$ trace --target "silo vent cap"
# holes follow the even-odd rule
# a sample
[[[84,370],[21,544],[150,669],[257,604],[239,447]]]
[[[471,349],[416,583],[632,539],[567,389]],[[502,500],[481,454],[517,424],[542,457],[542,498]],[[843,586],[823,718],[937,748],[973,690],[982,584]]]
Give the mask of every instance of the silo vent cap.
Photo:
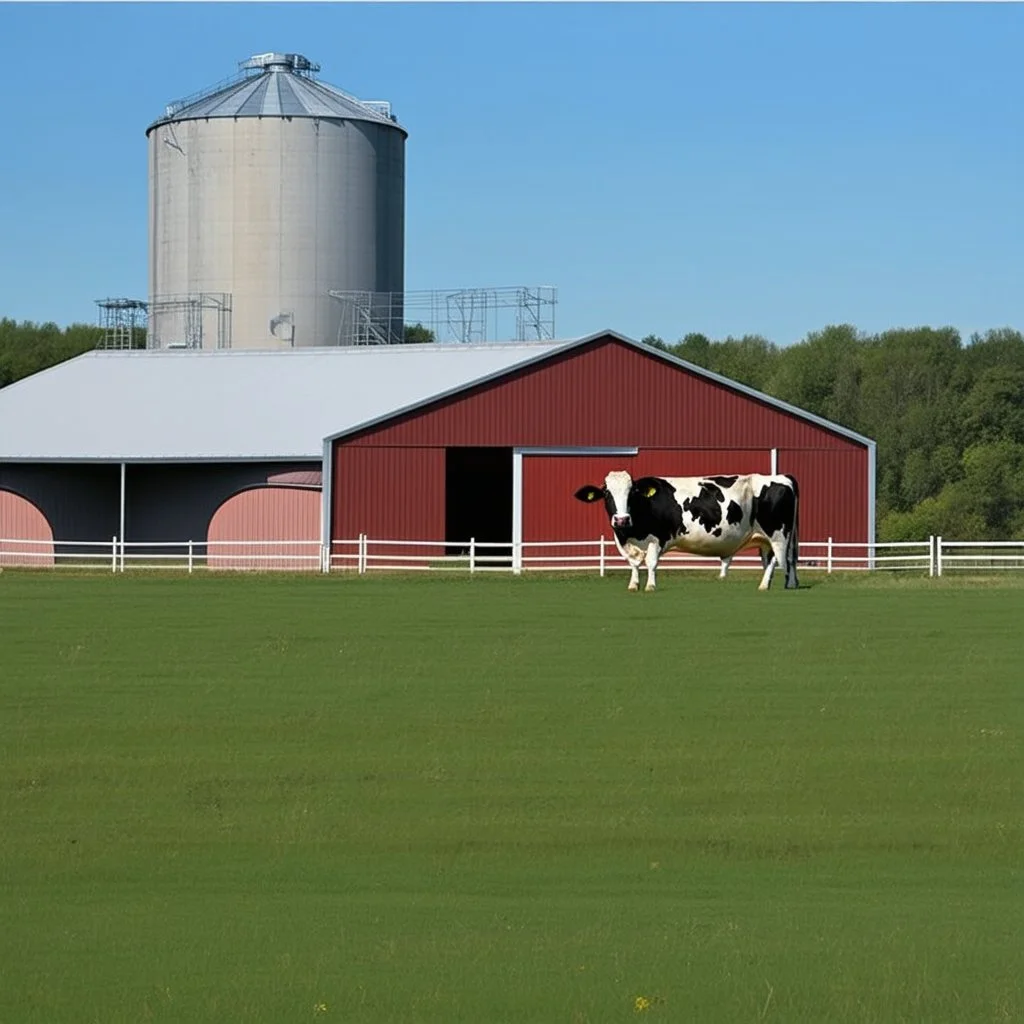
[[[239,68],[243,70],[257,69],[264,70],[273,70],[282,69],[294,72],[300,71],[315,72],[320,71],[320,66],[301,54],[289,53],[268,52],[254,55],[239,63]]]

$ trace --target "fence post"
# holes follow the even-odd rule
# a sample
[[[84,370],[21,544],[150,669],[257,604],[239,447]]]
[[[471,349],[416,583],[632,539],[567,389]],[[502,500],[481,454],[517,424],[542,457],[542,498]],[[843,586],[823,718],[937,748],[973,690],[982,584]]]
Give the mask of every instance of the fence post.
[[[358,537],[357,558],[357,573],[361,575],[366,573],[366,534],[360,533]]]
[[[469,570],[471,574],[475,572],[475,538],[471,536],[469,544]]]
[[[601,578],[605,578],[605,538],[603,534],[599,539],[599,573]]]
[[[928,554],[929,562],[929,577],[934,577],[935,573],[935,535],[929,535],[929,550]]]
[[[827,573],[831,574],[833,570],[833,538],[829,535],[827,543]]]
[[[188,543],[188,573],[193,574],[194,554],[193,540],[191,538]]]
[[[935,537],[936,549],[936,575],[941,577],[943,572],[942,553],[942,539],[941,534]]]
[[[125,570],[125,542],[123,536],[120,539],[120,571],[122,574]]]
[[[115,534],[112,539],[112,551],[111,572],[116,574],[117,568],[117,557],[118,539]]]

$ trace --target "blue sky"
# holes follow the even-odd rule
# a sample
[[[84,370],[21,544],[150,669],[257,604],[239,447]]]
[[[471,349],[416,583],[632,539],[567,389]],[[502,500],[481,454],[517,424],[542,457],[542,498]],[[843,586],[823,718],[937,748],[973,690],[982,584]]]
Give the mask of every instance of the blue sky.
[[[1016,4],[409,3],[0,4],[6,85],[0,94],[0,314],[20,319],[95,322],[98,296],[147,297],[146,127],[170,101],[230,77],[246,55],[271,50],[303,53],[322,65],[320,78],[364,99],[387,99],[410,134],[407,148],[406,287],[416,289],[551,284],[559,287],[557,334],[568,338],[609,327],[633,337],[760,333],[784,345],[830,323],[851,322],[867,332],[917,324],[952,325],[964,332],[1024,324],[1024,6]]]

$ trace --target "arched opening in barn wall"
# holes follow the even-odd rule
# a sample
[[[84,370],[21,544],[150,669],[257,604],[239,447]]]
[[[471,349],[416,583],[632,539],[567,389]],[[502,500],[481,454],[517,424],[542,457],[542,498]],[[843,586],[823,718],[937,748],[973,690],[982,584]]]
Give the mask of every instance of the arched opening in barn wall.
[[[321,492],[320,487],[262,486],[243,490],[221,504],[211,519],[207,535],[207,566],[212,569],[273,570],[319,570]]]
[[[0,488],[0,566],[54,567],[54,539],[51,527],[46,517],[35,504],[17,493]]]

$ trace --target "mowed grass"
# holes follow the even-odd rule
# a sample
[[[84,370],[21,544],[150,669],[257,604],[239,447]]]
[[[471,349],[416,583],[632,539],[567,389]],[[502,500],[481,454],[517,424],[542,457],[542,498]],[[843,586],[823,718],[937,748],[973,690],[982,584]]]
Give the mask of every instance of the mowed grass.
[[[658,594],[626,594],[624,578],[79,577],[5,572],[0,587],[0,1022],[270,1021],[421,1022],[1007,1021],[1024,1019],[1024,896],[1022,806],[1024,715],[1024,587],[1005,581],[813,578],[800,591],[757,594],[754,575],[663,574]]]

